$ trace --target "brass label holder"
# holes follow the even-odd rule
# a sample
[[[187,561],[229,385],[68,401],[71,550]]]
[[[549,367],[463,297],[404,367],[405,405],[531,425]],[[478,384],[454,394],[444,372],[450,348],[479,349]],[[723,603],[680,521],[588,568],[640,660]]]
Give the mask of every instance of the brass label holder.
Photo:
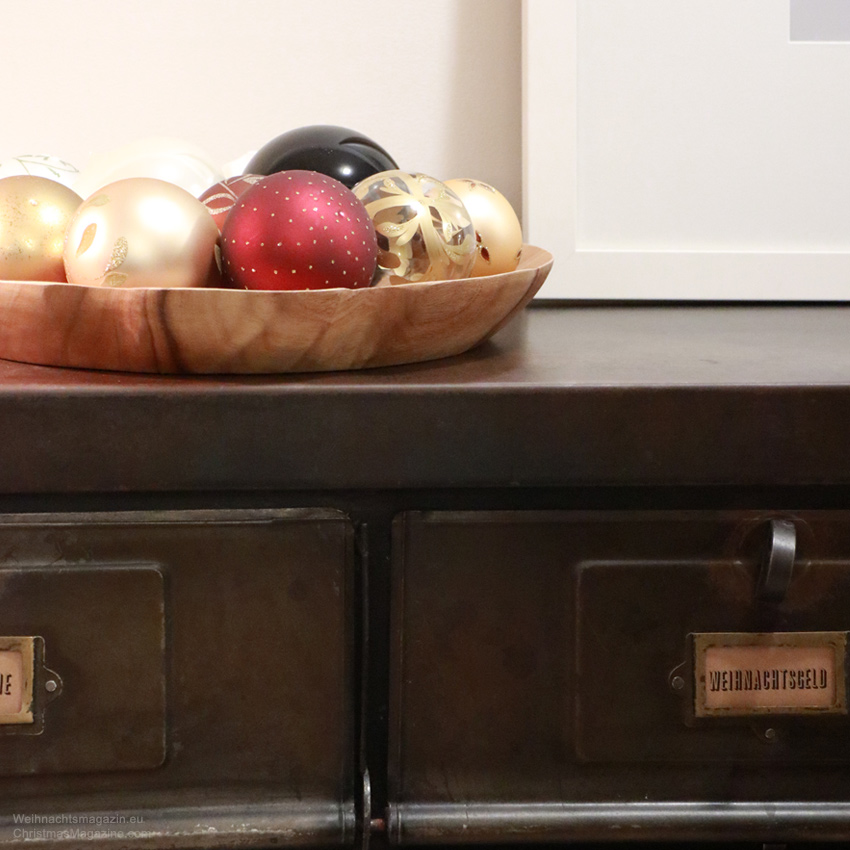
[[[33,706],[35,669],[35,637],[0,637],[0,724],[30,724],[34,722],[34,710]]]
[[[694,713],[695,717],[747,717],[771,715],[844,715],[848,713],[845,670],[847,650],[847,632],[777,632],[773,633],[693,633]]]
[[[38,735],[43,731],[45,706],[62,693],[62,678],[44,665],[44,642],[41,636],[0,636],[0,735],[13,734]]]

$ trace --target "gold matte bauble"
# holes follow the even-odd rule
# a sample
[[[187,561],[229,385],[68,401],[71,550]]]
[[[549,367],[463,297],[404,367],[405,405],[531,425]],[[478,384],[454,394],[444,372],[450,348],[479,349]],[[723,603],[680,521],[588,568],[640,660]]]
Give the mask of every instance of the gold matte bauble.
[[[196,287],[218,284],[216,254],[219,232],[214,220],[204,205],[187,191],[173,184],[153,178],[129,178],[106,185],[82,203],[68,228],[65,243],[64,259],[68,282],[96,286],[132,287]]]
[[[512,271],[517,267],[523,239],[522,229],[518,218],[511,204],[498,190],[484,182],[468,179],[450,179],[444,184],[454,191],[463,202],[470,215],[475,232],[477,257],[469,276],[475,277]]]
[[[474,232],[469,214],[456,194],[441,182],[426,175],[395,170],[381,172],[358,183],[353,191],[364,205],[374,225],[378,244],[378,267],[388,274],[391,283],[417,282],[463,278],[467,277],[475,261]]]
[[[57,282],[66,281],[63,261],[63,248],[65,229],[82,200],[74,191],[54,180],[38,176],[23,175],[0,178],[0,280],[31,280]]]

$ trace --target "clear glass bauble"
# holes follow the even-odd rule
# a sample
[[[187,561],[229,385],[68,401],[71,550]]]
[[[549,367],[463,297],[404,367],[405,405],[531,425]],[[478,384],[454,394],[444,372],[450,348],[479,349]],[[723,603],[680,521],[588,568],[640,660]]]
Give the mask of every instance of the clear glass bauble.
[[[469,213],[458,195],[441,182],[424,174],[391,170],[379,173],[358,183],[353,191],[364,205],[374,225],[378,243],[378,267],[394,279],[399,277],[405,282],[418,282],[464,278],[469,276],[476,259],[475,233]]]

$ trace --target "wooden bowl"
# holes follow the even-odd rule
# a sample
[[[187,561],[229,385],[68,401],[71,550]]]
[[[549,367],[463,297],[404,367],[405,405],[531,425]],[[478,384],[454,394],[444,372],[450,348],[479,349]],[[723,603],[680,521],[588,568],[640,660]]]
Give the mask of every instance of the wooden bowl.
[[[37,364],[150,373],[264,373],[342,370],[417,362],[458,354],[483,342],[526,305],[546,279],[553,262],[551,253],[532,246],[524,246],[516,271],[482,278],[382,286],[357,290],[269,291],[163,288],[109,288],[26,281],[0,281],[0,358]]]

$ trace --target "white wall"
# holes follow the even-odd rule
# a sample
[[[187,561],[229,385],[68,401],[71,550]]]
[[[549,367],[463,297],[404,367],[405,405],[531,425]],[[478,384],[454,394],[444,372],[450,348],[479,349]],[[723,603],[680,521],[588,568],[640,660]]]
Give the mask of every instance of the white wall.
[[[83,169],[90,156],[147,136],[173,136],[201,146],[221,165],[239,157],[289,129],[316,123],[338,124],[358,130],[384,146],[404,169],[423,171],[438,178],[473,177],[499,186],[519,212],[521,205],[521,0],[200,0],[4,0],[0,17],[0,68],[5,81],[0,136],[0,162],[21,154],[53,154]]]

